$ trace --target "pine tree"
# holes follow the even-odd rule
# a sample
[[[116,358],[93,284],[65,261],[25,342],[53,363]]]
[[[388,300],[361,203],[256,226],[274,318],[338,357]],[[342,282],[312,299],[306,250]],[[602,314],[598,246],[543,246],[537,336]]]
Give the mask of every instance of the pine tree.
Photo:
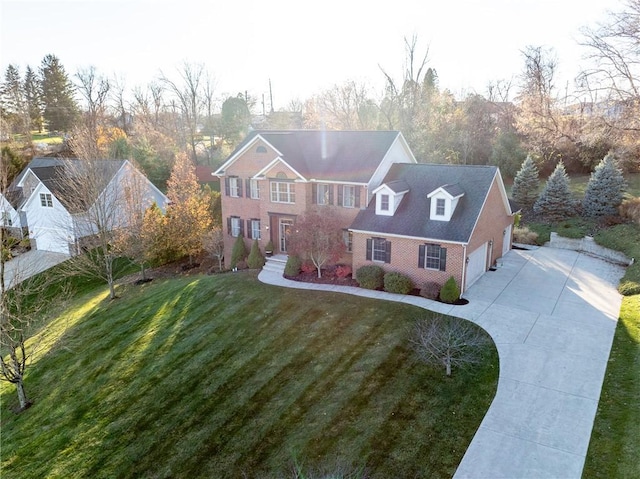
[[[534,212],[543,217],[543,219],[549,222],[559,222],[571,216],[575,213],[575,203],[572,197],[569,186],[570,181],[562,161],[560,161],[548,179],[542,192],[534,205]]]
[[[614,157],[609,153],[602,159],[593,172],[588,183],[583,201],[583,216],[590,217],[596,217],[614,215],[617,213],[617,209],[623,199],[623,194],[626,187],[625,181],[621,170],[617,165]]]
[[[529,154],[522,164],[520,169],[515,176],[512,191],[512,199],[525,211],[531,211],[538,197],[539,181],[538,177],[539,173],[534,161]]]
[[[2,111],[2,115],[6,117],[11,124],[14,132],[24,133],[26,130],[26,119],[24,98],[20,73],[18,67],[10,64],[7,68],[5,73],[5,77],[0,87],[0,108]]]
[[[58,58],[51,54],[44,57],[40,68],[42,100],[43,104],[43,114],[44,118],[48,123],[49,130],[69,131],[74,124],[78,114],[78,107],[74,95],[74,87]]]
[[[247,264],[249,268],[254,269],[260,269],[264,266],[265,262],[264,256],[262,254],[259,248],[258,240],[254,240],[251,249],[249,256],[247,258]]]
[[[24,83],[23,85],[26,108],[30,123],[30,127],[42,132],[43,123],[42,122],[42,110],[40,88],[39,80],[35,72],[28,66],[25,73]]]

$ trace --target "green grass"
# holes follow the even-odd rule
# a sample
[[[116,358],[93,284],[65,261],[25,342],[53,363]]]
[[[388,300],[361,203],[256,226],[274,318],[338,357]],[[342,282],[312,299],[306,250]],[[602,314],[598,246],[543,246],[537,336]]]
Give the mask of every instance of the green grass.
[[[622,252],[630,258],[635,258],[635,263],[626,268],[625,274],[621,280],[618,289],[623,295],[635,295],[640,294],[640,225],[634,224],[623,224],[614,226],[598,232],[594,237],[595,241],[602,246]]]
[[[40,478],[49,477],[266,477],[289,473],[294,460],[305,468],[349,464],[365,466],[371,477],[451,477],[488,408],[497,388],[498,360],[495,348],[487,352],[486,362],[474,369],[455,371],[453,378],[416,361],[407,341],[414,319],[430,313],[415,307],[336,294],[290,290],[261,284],[252,274],[231,274],[160,281],[120,290],[121,299],[106,302],[107,290],[103,286],[83,296],[64,314],[53,321],[46,340],[47,350],[27,372],[26,388],[35,405],[18,416],[10,411],[17,402],[14,387],[3,383],[0,390],[2,421],[2,477]]]
[[[619,478],[636,478],[640,476],[640,388],[640,294],[624,298],[611,352],[583,473],[583,479],[600,478],[604,479]]]
[[[555,232],[564,237],[577,239],[582,238],[586,235],[593,234],[595,223],[580,217],[576,217],[554,224],[531,222],[524,223],[522,224],[538,234],[537,244],[542,245],[549,241],[551,232]]]

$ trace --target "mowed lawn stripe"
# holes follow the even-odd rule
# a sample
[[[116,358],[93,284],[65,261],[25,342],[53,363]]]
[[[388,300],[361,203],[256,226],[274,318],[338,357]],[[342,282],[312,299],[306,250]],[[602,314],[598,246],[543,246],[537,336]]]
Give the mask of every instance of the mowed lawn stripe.
[[[388,471],[417,471],[412,475],[425,478],[424,471],[450,471],[450,463],[459,461],[464,451],[451,452],[438,447],[452,441],[437,434],[454,435],[469,443],[493,395],[481,398],[481,410],[463,432],[444,427],[434,435],[419,419],[423,416],[433,423],[467,392],[478,386],[472,374],[456,373],[452,379],[415,361],[406,341],[414,319],[426,313],[415,307],[328,293],[291,291],[260,284],[252,273],[158,281],[139,287],[122,287],[118,301],[104,301],[66,329],[59,325],[59,342],[28,372],[27,385],[37,403],[19,417],[7,412],[16,392],[4,385],[1,390],[3,403],[2,468],[9,477],[188,477],[272,477],[288,474],[294,457],[306,467],[340,461],[368,465],[373,477],[388,477]],[[433,399],[425,385],[425,376],[429,382],[455,386],[456,396]],[[417,421],[402,420],[402,427],[393,427],[395,410]],[[434,464],[424,463],[424,449],[433,451]],[[497,365],[495,376],[484,380],[495,394]],[[381,433],[392,437],[391,442],[379,443]]]

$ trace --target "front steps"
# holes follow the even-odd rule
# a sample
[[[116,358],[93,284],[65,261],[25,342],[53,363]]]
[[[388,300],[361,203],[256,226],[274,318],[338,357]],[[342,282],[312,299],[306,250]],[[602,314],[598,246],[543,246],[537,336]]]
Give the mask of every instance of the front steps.
[[[289,256],[283,255],[275,255],[266,258],[266,262],[263,268],[263,271],[268,272],[279,274],[281,277],[284,273],[285,267],[288,257]]]

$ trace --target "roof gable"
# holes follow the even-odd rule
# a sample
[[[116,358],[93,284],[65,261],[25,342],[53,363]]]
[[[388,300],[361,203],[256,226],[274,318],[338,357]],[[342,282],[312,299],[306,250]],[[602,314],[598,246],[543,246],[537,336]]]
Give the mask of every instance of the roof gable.
[[[314,130],[263,130],[251,132],[232,154],[226,162],[216,171],[216,175],[223,175],[226,169],[253,145],[262,140],[273,148],[281,159],[302,177],[318,181],[337,181],[357,183],[368,183],[394,143],[400,135],[397,131],[336,131]]]
[[[406,182],[410,189],[403,199],[393,216],[375,215],[375,202],[372,201],[366,209],[359,212],[351,227],[356,230],[464,243],[469,241],[495,177],[498,171],[496,167],[488,166],[444,165],[428,164],[394,164],[385,178],[385,184],[401,180]],[[455,210],[449,221],[435,221],[429,219],[432,200],[428,195],[446,185],[457,185],[464,193],[459,199]],[[454,188],[453,193],[459,191]]]

